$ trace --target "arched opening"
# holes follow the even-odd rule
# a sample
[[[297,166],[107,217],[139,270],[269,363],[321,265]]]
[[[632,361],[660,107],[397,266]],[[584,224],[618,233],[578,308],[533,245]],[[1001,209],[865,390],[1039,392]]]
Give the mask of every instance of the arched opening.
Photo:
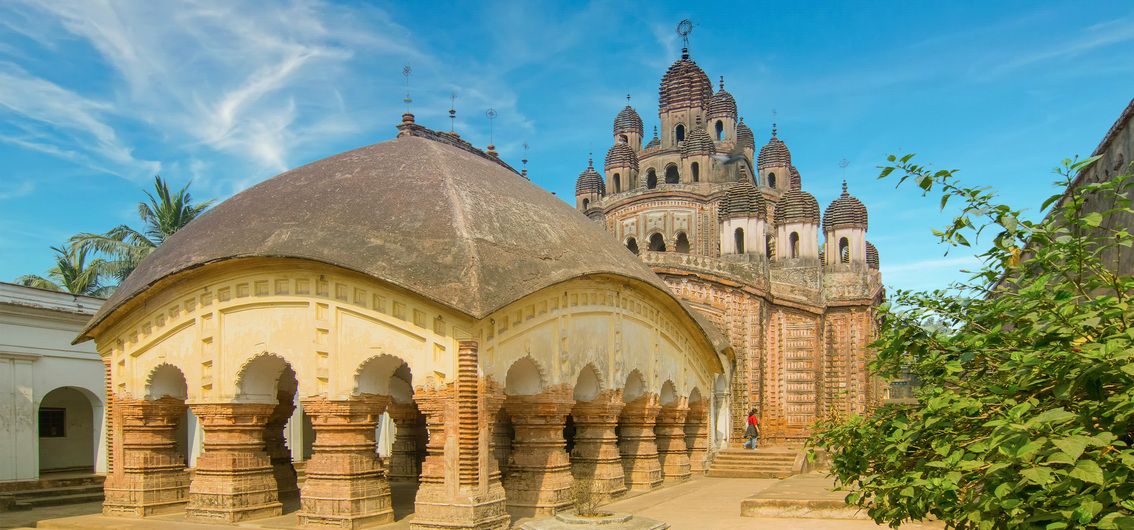
[[[61,387],[48,392],[39,403],[37,423],[38,436],[39,474],[54,472],[74,472],[93,473],[97,454],[96,429],[100,427],[96,422],[95,408],[101,405],[98,398],[85,389],[73,387]]]
[[[660,403],[663,407],[673,405],[677,399],[677,394],[675,386],[672,381],[667,380],[662,386],[659,396],[660,400]]]
[[[840,263],[850,263],[849,248],[849,243],[848,238],[844,237],[839,239],[839,259]]]
[[[639,253],[639,248],[635,238],[631,237],[627,239],[626,245],[627,249],[631,251],[633,254],[638,255]]]
[[[400,358],[392,355],[385,354],[370,358],[356,371],[354,395],[375,394],[389,396],[389,401],[375,428],[375,450],[381,458],[388,458],[387,473],[391,482],[412,484],[418,482],[422,463],[426,455],[426,439],[425,420],[414,402],[413,375],[409,365]]]
[[[629,143],[628,136],[625,134],[621,134],[618,136],[618,140],[623,143]]]
[[[685,140],[685,126],[682,124],[678,124],[675,128],[674,139],[675,137],[675,143],[682,142]]]
[[[687,236],[684,232],[679,232],[677,235],[675,245],[675,250],[680,253],[686,253],[686,254],[690,252],[690,243]]]
[[[590,200],[586,198],[584,198],[583,201],[583,208],[584,210],[588,209],[590,204]]]
[[[525,356],[512,364],[506,374],[505,395],[532,395],[539,394],[543,388],[543,378],[538,364],[529,356]]]
[[[666,247],[665,243],[664,238],[660,233],[655,233],[650,236],[649,241],[649,250],[655,252],[662,252],[666,251]]]
[[[237,376],[237,392],[235,400],[242,403],[274,404],[275,408],[266,420],[262,436],[264,441],[264,452],[269,456],[280,499],[295,498],[299,493],[297,475],[285,432],[296,408],[296,397],[298,393],[298,380],[292,366],[281,357],[266,352],[255,357],[243,366]]]
[[[644,395],[646,391],[645,379],[639,370],[635,369],[628,374],[623,390],[623,403],[629,403]]]
[[[729,398],[729,383],[724,373],[717,375],[714,381],[712,401],[712,406],[710,410],[711,426],[714,447],[718,447],[728,440],[730,431],[730,422],[731,408]]]
[[[767,178],[768,182],[768,186],[772,188],[776,188],[776,176],[774,172],[770,172]]]
[[[720,141],[724,139],[724,128],[723,121],[719,120],[715,123],[716,140]]]
[[[576,402],[587,402],[597,398],[602,389],[601,381],[598,371],[592,364],[587,364],[580,372],[573,390],[573,397]]]
[[[657,187],[658,183],[656,172],[653,168],[647,169],[647,189],[654,189]]]
[[[699,164],[696,162],[691,162],[691,174],[693,182],[699,182]]]
[[[772,259],[774,256],[774,240],[771,235],[765,235],[765,254],[768,259]]]
[[[153,370],[147,380],[145,400],[154,400],[171,398],[183,401],[188,400],[188,387],[185,377],[180,369],[170,364],[163,363]],[[184,463],[191,467],[201,449],[202,437],[197,428],[197,419],[191,409],[187,408],[184,417],[179,421],[174,435],[176,442],[177,451]]]
[[[679,170],[675,164],[671,164],[665,168],[665,183],[670,184],[678,184],[680,179],[679,174]]]
[[[745,245],[745,236],[743,228],[737,227],[734,232],[734,240],[736,252],[738,254],[743,254],[746,252]]]
[[[800,256],[799,241],[799,236],[797,232],[791,232],[789,236],[789,258],[797,258]]]
[[[616,193],[621,193],[621,185],[620,174],[614,173],[613,177],[614,191]]]

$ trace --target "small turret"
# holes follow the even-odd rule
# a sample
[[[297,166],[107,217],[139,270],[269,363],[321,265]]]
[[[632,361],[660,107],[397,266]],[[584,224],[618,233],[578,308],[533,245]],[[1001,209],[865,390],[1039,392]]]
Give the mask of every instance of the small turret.
[[[750,254],[766,255],[766,231],[767,205],[763,196],[753,184],[745,180],[728,189],[718,206],[718,218],[720,226],[720,249],[722,255],[752,253]]]
[[[813,195],[801,190],[788,190],[779,200],[775,210],[776,240],[775,254],[777,261],[799,258],[809,258],[818,259],[819,253],[818,244],[819,214],[819,206]]]
[[[577,178],[575,191],[576,199],[576,208],[584,212],[603,197],[606,194],[605,183],[602,176],[594,168],[592,158],[588,158],[588,166]]]
[[[771,139],[761,149],[757,158],[757,171],[760,183],[771,188],[782,190],[790,188],[790,177],[791,155],[785,143],[777,137],[777,128],[773,122]]]
[[[861,201],[848,193],[846,181],[844,179],[841,195],[828,206],[823,217],[823,226],[825,242],[828,250],[825,254],[826,264],[849,263],[867,264],[867,245],[865,237],[868,226],[868,216],[866,207]]]
[[[619,193],[633,189],[638,185],[638,178],[639,162],[635,150],[630,146],[626,144],[623,138],[617,138],[615,143],[608,151],[605,158],[604,169],[607,180],[610,184],[612,193]]]

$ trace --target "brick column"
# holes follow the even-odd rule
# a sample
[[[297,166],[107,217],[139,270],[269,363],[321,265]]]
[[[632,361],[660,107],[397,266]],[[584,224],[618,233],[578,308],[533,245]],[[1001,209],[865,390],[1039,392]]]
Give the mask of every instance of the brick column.
[[[570,386],[563,385],[535,395],[507,396],[503,406],[511,418],[514,435],[509,463],[504,482],[509,513],[521,517],[551,515],[573,503],[571,487],[573,483],[570,459],[565,450],[566,444],[563,434],[566,419],[574,404]]]
[[[688,448],[691,467],[691,472],[696,475],[702,475],[708,470],[705,461],[710,443],[709,424],[709,409],[707,400],[702,400],[697,402],[690,404],[685,426],[686,444]]]
[[[287,441],[283,431],[296,408],[294,403],[295,395],[281,390],[278,394],[278,402],[270,416],[263,432],[263,437],[265,444],[265,451],[269,456],[273,469],[273,475],[276,481],[279,498],[293,498],[298,496],[297,474],[292,463],[291,452],[287,445]]]
[[[103,507],[104,514],[133,517],[141,517],[183,509],[188,497],[189,477],[186,471],[184,458],[177,450],[176,429],[185,416],[186,406],[182,400],[167,397],[153,401],[120,399],[115,404],[120,424],[122,438],[118,441],[123,457],[107,477],[104,486],[105,499]]]
[[[376,426],[389,398],[385,396],[365,395],[347,400],[306,399],[302,402],[305,412],[310,416],[315,433],[314,452],[305,469],[306,478],[301,491],[301,506],[298,516],[300,525],[310,527],[351,528],[393,522],[393,514],[389,484],[386,478],[382,462],[376,451]]]
[[[576,429],[573,449],[570,456],[572,473],[576,480],[592,482],[591,491],[606,502],[626,492],[625,475],[618,447],[618,438],[615,432],[623,406],[620,390],[609,390],[603,392],[593,400],[586,402],[576,402],[571,413]]]
[[[191,521],[233,523],[251,519],[282,515],[282,506],[278,499],[277,486],[270,458],[264,450],[263,432],[276,404],[240,403],[203,403],[190,405],[204,430],[204,452],[197,458],[195,475],[190,486],[186,518]]]
[[[412,403],[403,404],[392,401],[387,404],[387,411],[396,426],[395,438],[392,444],[389,466],[388,478],[390,482],[418,483],[420,474],[420,452],[418,444],[423,435],[424,428],[421,415],[416,404]]]
[[[685,442],[685,424],[689,408],[685,405],[685,398],[678,398],[674,403],[662,407],[657,417],[655,431],[660,463],[662,468],[663,477],[665,481],[679,482],[687,480],[691,477],[689,453]]]
[[[651,394],[646,394],[625,405],[620,415],[620,433],[619,448],[624,469],[626,485],[630,492],[646,492],[662,484],[662,471],[659,459],[654,429],[659,411],[658,396]]]

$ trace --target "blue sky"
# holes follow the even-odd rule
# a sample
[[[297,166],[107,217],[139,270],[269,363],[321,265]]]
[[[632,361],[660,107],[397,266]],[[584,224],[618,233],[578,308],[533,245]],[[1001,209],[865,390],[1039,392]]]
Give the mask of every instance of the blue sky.
[[[880,250],[885,282],[893,288],[942,288],[975,262],[961,252],[945,256],[929,230],[945,222],[934,201],[875,177],[888,152],[917,152],[921,161],[961,169],[964,180],[995,186],[1013,204],[1035,207],[1053,191],[1051,170],[1065,156],[1088,155],[1134,93],[1134,6],[1129,2],[736,2],[693,12],[694,2],[607,3],[467,2],[341,3],[298,1],[262,2],[10,1],[0,4],[0,279],[8,281],[24,273],[43,273],[51,264],[50,247],[81,231],[103,231],[119,223],[137,224],[135,205],[156,172],[178,185],[190,180],[196,198],[223,198],[279,172],[344,150],[391,138],[403,107],[402,64],[412,64],[411,89],[419,124],[446,129],[450,94],[456,93],[457,130],[480,147],[488,142],[487,107],[496,108],[495,142],[501,155],[518,167],[527,141],[533,181],[567,199],[591,149],[600,157],[611,144],[611,121],[630,93],[649,130],[655,124],[658,82],[681,48],[673,26],[684,17],[695,21],[690,53],[714,81],[722,74],[760,145],[768,139],[772,110],[807,188],[825,207],[839,192],[840,159],[847,158],[850,190],[868,205],[871,221],[868,237]]]

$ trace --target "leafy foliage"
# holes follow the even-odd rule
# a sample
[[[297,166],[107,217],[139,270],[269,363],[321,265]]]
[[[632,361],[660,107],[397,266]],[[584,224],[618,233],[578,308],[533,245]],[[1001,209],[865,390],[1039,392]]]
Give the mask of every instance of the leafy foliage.
[[[17,278],[16,282],[22,285],[32,287],[81,295],[105,297],[113,287],[100,284],[99,272],[104,262],[100,259],[95,259],[88,261],[88,250],[69,246],[65,247],[51,247],[55,253],[56,265],[49,270],[47,277],[36,275],[25,275]]]
[[[1131,227],[1110,221],[1115,214],[1131,214],[1132,179],[1129,175],[1079,185],[1044,202],[1044,220],[1026,221],[1020,211],[999,203],[991,189],[961,185],[953,170],[932,170],[905,157],[891,156],[880,178],[899,175],[899,183],[912,181],[926,193],[939,193],[942,210],[950,201],[960,205],[960,213],[937,236],[949,247],[972,247],[983,236],[992,236],[987,248],[977,254],[984,264],[968,282],[930,293],[898,291],[883,311],[872,369],[884,377],[911,376],[921,381],[914,404],[886,404],[864,415],[821,422],[811,443],[831,454],[833,474],[848,491],[847,502],[865,507],[874,521],[891,525],[932,516],[960,529],[1040,528],[1134,529],[1134,308],[1134,278],[1116,274],[1116,261],[1131,251]],[[1095,160],[1063,163],[1061,186],[1069,185],[1072,176]]]

